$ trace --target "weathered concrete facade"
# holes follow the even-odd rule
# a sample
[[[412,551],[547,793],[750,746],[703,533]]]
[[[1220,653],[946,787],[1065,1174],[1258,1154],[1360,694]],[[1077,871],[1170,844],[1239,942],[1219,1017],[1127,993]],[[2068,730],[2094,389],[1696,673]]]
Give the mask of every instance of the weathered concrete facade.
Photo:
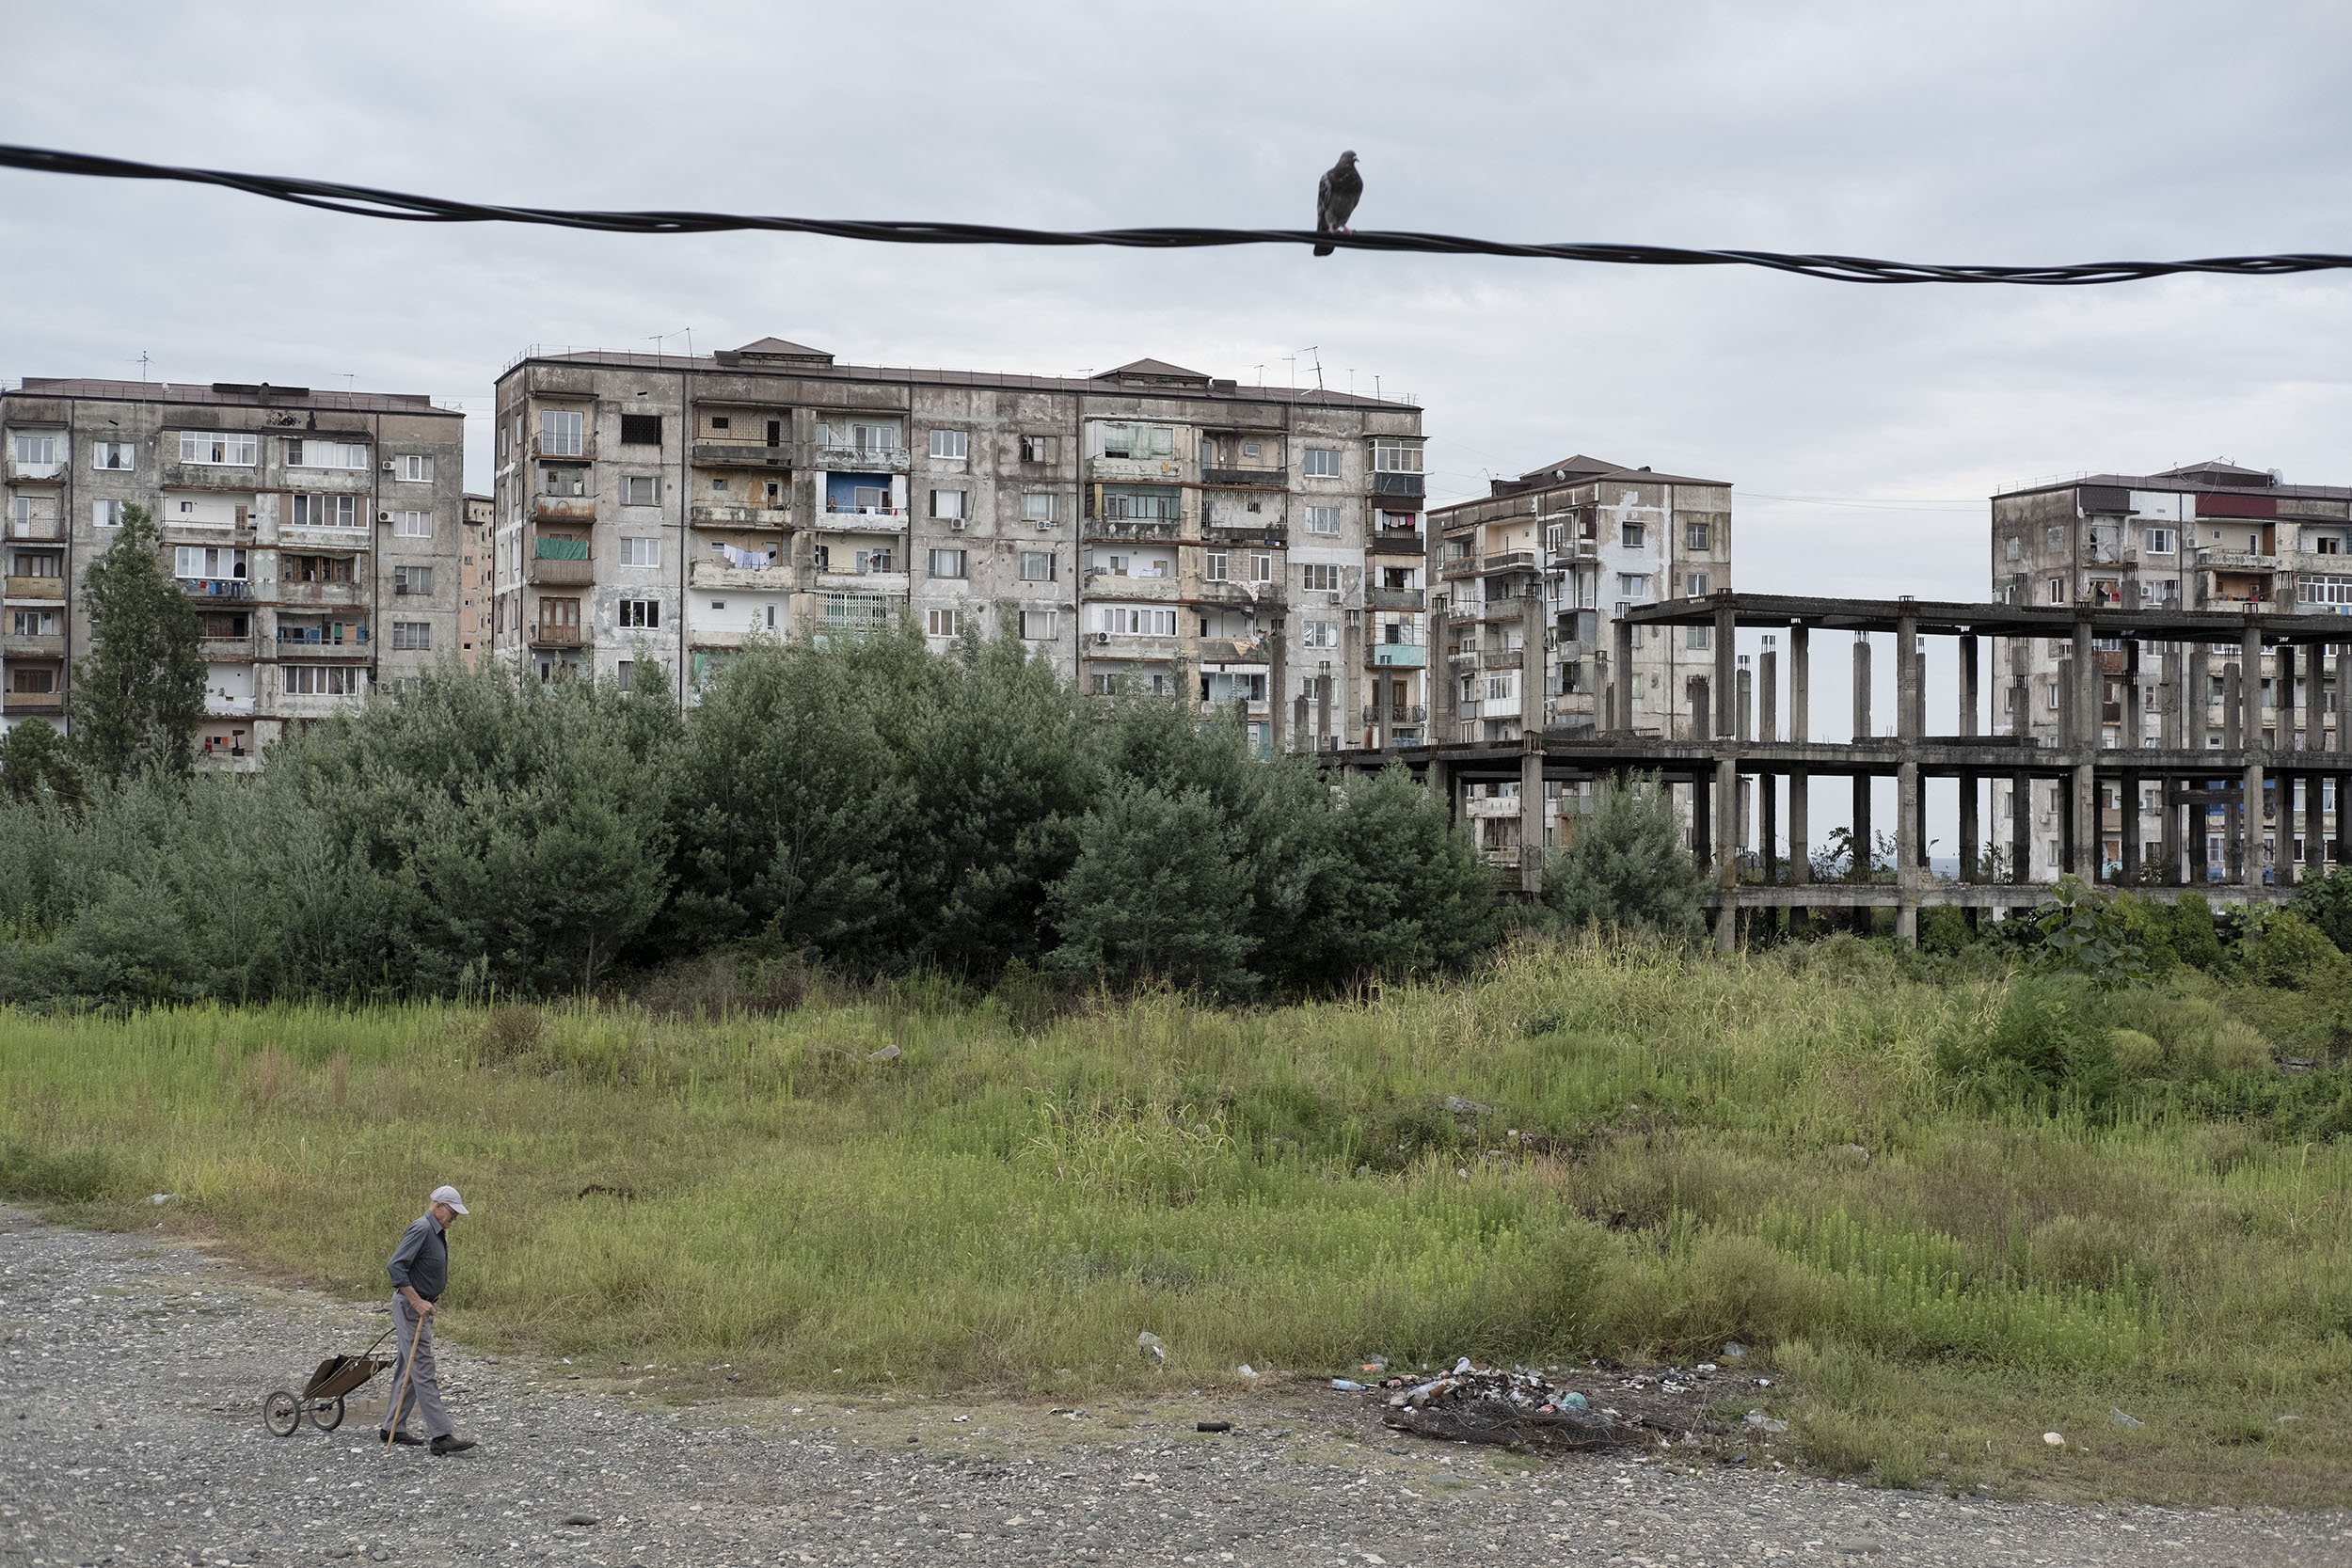
[[[468,493],[464,498],[464,527],[460,562],[459,650],[461,662],[468,671],[478,670],[490,653],[491,609],[494,595],[493,540],[494,507],[490,497]]]
[[[941,648],[960,635],[1012,632],[1090,690],[1127,679],[1229,712],[1238,704],[1262,745],[1335,746],[1424,733],[1426,550],[1419,408],[1345,393],[1248,388],[1150,359],[1086,379],[838,365],[824,352],[770,339],[705,357],[591,352],[523,356],[499,381],[493,645],[548,675],[570,668],[612,676],[644,652],[670,668],[682,698],[747,639],[844,632],[908,616]]]
[[[30,378],[0,396],[0,512],[8,557],[0,662],[8,721],[37,716],[61,724],[76,661],[89,652],[89,628],[81,608],[87,567],[112,545],[123,506],[145,506],[161,526],[167,565],[201,606],[209,679],[201,742],[212,766],[247,766],[286,729],[358,704],[374,683],[415,677],[442,654],[458,652],[463,501],[463,416],[420,397],[233,384],[200,385]]]

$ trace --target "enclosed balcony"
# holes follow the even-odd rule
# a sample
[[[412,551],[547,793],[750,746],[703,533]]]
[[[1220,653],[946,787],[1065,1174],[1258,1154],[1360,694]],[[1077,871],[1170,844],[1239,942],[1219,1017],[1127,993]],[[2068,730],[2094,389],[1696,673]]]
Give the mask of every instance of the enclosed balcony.
[[[62,602],[65,596],[63,577],[58,576],[21,574],[11,571],[0,588],[9,601]]]
[[[782,506],[757,506],[697,501],[689,507],[690,522],[697,527],[718,527],[782,530],[791,526],[791,509]]]
[[[1425,608],[1425,596],[1423,589],[1375,586],[1368,590],[1367,595],[1370,608],[1375,610],[1420,612]]]
[[[1420,642],[1382,642],[1372,644],[1369,650],[1371,655],[1370,663],[1375,667],[1418,669],[1426,666],[1427,647]]]
[[[781,592],[791,590],[795,574],[780,553],[763,561],[750,557],[748,552],[737,552],[734,558],[697,557],[690,562],[689,583],[694,589],[733,589]]]
[[[596,509],[594,498],[586,496],[555,495],[542,493],[532,497],[532,515],[534,520],[548,522],[591,523],[596,519]]]
[[[365,622],[325,617],[291,617],[280,613],[276,629],[275,641],[277,656],[281,659],[366,658],[372,653],[369,628]]]
[[[532,646],[545,648],[578,648],[583,645],[582,627],[577,623],[564,624],[544,622],[533,624],[527,632],[528,640]]]
[[[1369,553],[1384,555],[1423,556],[1426,550],[1426,537],[1422,530],[1381,527],[1372,530],[1367,541]]]
[[[532,555],[526,562],[526,580],[535,585],[578,586],[594,582],[594,565],[589,539],[581,537],[538,534],[533,537]]]
[[[1191,602],[1212,606],[1246,609],[1281,610],[1285,603],[1284,587],[1281,583],[1204,578],[1199,581],[1188,597]]]

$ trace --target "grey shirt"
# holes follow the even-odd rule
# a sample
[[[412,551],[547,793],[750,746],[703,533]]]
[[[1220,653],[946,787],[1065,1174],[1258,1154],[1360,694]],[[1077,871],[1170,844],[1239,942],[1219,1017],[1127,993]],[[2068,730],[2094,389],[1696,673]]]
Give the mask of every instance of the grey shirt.
[[[407,1227],[388,1263],[388,1273],[394,1291],[405,1286],[429,1300],[437,1300],[446,1288],[448,1276],[448,1252],[444,1229],[436,1217],[428,1211]]]

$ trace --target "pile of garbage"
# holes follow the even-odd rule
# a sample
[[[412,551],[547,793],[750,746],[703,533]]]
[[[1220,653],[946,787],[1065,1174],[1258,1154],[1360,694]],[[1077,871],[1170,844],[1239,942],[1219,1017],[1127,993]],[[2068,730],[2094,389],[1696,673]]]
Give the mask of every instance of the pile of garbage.
[[[1383,1424],[1392,1429],[1445,1440],[1581,1449],[1637,1445],[1655,1440],[1648,1423],[1608,1409],[1594,1409],[1585,1393],[1552,1382],[1543,1371],[1477,1367],[1465,1355],[1447,1372],[1432,1376],[1393,1376],[1373,1384],[1335,1378],[1333,1386],[1343,1391],[1386,1392],[1388,1410]],[[1387,1371],[1386,1362],[1375,1357],[1360,1369],[1375,1375]]]

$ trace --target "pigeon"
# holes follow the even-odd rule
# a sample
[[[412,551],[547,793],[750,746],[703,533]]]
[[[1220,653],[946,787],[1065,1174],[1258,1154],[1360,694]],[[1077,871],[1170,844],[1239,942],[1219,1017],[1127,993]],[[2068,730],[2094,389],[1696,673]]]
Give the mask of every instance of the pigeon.
[[[1347,223],[1362,196],[1362,179],[1357,168],[1357,154],[1351,150],[1341,153],[1338,162],[1321,177],[1318,188],[1316,226],[1317,232],[1351,232]],[[1333,254],[1334,247],[1328,245],[1317,245],[1312,252],[1317,258]]]

